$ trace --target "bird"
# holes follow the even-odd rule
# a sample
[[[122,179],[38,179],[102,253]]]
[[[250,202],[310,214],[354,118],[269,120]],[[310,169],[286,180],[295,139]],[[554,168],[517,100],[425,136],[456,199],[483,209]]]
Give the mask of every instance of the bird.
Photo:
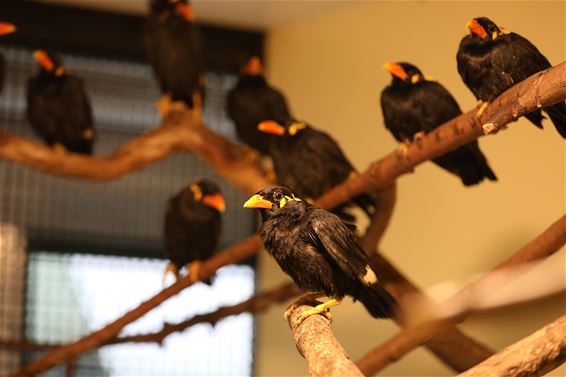
[[[164,224],[164,239],[165,253],[169,261],[165,269],[164,278],[170,271],[177,279],[181,269],[188,264],[191,264],[187,269],[189,275],[193,281],[198,280],[198,272],[203,260],[208,259],[215,251],[221,232],[222,214],[225,210],[225,201],[217,184],[209,179],[203,178],[194,181],[187,187],[183,189],[167,201]],[[204,283],[211,284],[209,280]]]
[[[95,140],[95,130],[93,122],[92,111],[89,98],[86,92],[83,80],[67,71],[60,57],[55,53],[42,50],[35,50],[34,57],[40,65],[39,73],[28,80],[27,89],[27,116],[34,131],[50,146],[54,147],[56,151],[64,150],[89,155],[93,153],[93,144]]]
[[[322,297],[327,296],[329,300],[302,314],[298,320],[300,322],[312,314],[325,313],[332,306],[338,305],[347,294],[362,303],[373,317],[380,318],[390,317],[395,307],[395,300],[384,288],[370,264],[368,257],[358,243],[351,226],[336,215],[312,205],[292,192],[289,188],[282,186],[270,186],[259,191],[244,203],[244,208],[256,208],[260,211],[262,223],[258,232],[267,252],[273,257],[280,267],[303,291],[311,293],[305,298]],[[305,299],[301,298],[289,308],[286,314],[300,303]]]
[[[0,36],[2,36],[10,34],[16,31],[16,26],[13,24],[8,22],[0,21]],[[5,61],[3,56],[0,52],[0,92],[2,91],[4,80],[4,71]]]
[[[146,22],[143,40],[147,57],[153,69],[154,74],[160,86],[164,99],[159,106],[162,114],[169,112],[171,102],[180,101],[191,109],[202,107],[204,88],[203,52],[200,28],[195,22],[193,9],[187,0],[151,0],[149,15]]]
[[[384,89],[381,94],[381,106],[385,126],[392,134],[397,141],[401,142],[400,148],[401,153],[405,153],[407,145],[446,122],[462,113],[461,109],[451,94],[439,83],[427,77],[415,65],[405,62],[389,62],[384,65],[385,69],[389,71],[392,77],[391,84]],[[486,178],[496,182],[497,178],[480,149],[477,139],[431,160],[436,164],[447,171],[459,177],[465,186],[476,185]]]
[[[552,67],[550,62],[530,41],[520,35],[498,26],[491,19],[484,17],[480,17],[470,20],[466,26],[471,32],[461,40],[457,53],[457,66],[460,76],[479,102],[478,116],[482,114],[487,104],[509,88],[536,73]],[[560,102],[556,104],[534,111],[524,116],[538,128],[543,128],[542,121],[544,117],[540,110],[545,111],[562,137],[566,139],[566,102]]]
[[[258,124],[263,121],[273,119],[277,119],[290,116],[290,111],[285,98],[282,92],[268,84],[263,74],[263,69],[261,61],[256,55],[249,59],[247,63],[243,68],[235,87],[228,93],[227,100],[227,112],[230,118],[234,122],[237,134],[242,141],[263,154],[268,154],[269,137],[264,134],[257,129]]]
[[[261,122],[257,127],[262,132],[272,135],[269,145],[268,154],[272,160],[278,183],[288,187],[296,193],[312,202],[334,187],[342,183],[357,173],[336,141],[329,135],[304,122],[291,117],[286,117],[278,120],[269,120]],[[351,222],[355,221],[355,217],[346,211],[355,205],[364,211],[368,217],[374,216],[377,200],[374,195],[366,193],[355,197],[349,202],[343,204],[332,210],[345,220]]]

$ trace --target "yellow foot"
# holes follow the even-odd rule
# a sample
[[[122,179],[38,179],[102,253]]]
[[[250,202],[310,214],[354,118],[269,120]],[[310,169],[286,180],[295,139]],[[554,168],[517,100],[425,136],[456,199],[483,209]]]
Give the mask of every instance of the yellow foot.
[[[403,158],[404,158],[407,156],[409,147],[410,145],[410,141],[406,139],[399,145],[399,146],[397,151],[399,156]]]
[[[317,314],[321,314],[325,316],[329,321],[332,321],[332,316],[329,312],[330,307],[339,305],[341,303],[341,299],[333,298],[321,304],[320,304],[313,308],[305,311],[300,314],[296,321],[296,325],[301,324],[304,320],[310,316]]]
[[[93,139],[95,134],[93,129],[92,128],[88,128],[84,130],[82,134],[83,139],[87,140],[91,140]]]
[[[476,114],[476,117],[480,117],[483,113],[489,104],[489,102],[481,100],[478,103],[478,110]]]
[[[191,262],[187,269],[188,270],[188,274],[190,278],[190,281],[193,283],[200,280],[199,278],[199,274],[202,264],[202,262],[198,260]]]
[[[56,154],[62,154],[67,153],[67,149],[65,148],[63,144],[59,143],[55,143],[52,147]]]
[[[162,280],[163,280],[163,285],[165,285],[167,276],[170,273],[172,273],[177,281],[179,277],[179,271],[176,265],[171,262],[169,262],[166,267],[164,272]]]
[[[413,140],[418,143],[420,143],[424,137],[425,136],[425,132],[421,131],[418,132],[413,135]]]
[[[156,102],[156,107],[162,118],[166,118],[164,117],[169,113],[171,104],[171,98],[169,94],[163,94],[161,98]]]
[[[321,293],[309,293],[300,297],[296,300],[291,303],[288,307],[284,314],[284,319],[287,321],[294,310],[299,306],[308,303],[312,303],[313,301],[318,302],[316,300],[322,297],[325,297],[325,295]]]

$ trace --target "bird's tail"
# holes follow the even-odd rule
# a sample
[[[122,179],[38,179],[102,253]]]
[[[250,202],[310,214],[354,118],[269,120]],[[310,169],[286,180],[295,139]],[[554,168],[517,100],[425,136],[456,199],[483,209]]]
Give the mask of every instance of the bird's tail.
[[[367,194],[362,194],[355,197],[351,200],[371,218],[375,212],[377,204],[377,199],[374,194],[366,193]]]
[[[396,301],[383,287],[379,282],[370,286],[366,286],[357,292],[354,298],[360,301],[366,308],[371,315],[376,318],[388,318],[392,316],[396,305]]]
[[[562,137],[562,138],[566,138],[566,103],[561,102],[552,106],[544,108],[545,111],[548,115],[552,121],[556,129]]]
[[[524,116],[537,127],[543,130],[543,126],[542,122],[544,118],[542,114],[541,110],[536,110]]]
[[[459,148],[456,150],[434,160],[435,163],[447,170],[459,176],[463,184],[467,186],[478,184],[485,179],[496,181],[497,177],[489,165],[485,157],[479,148],[477,142],[473,142]]]

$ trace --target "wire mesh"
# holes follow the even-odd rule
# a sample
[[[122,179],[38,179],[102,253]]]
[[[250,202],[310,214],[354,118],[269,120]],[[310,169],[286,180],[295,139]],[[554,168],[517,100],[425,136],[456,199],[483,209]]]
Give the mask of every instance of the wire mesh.
[[[113,182],[96,183],[47,175],[17,164],[0,159],[0,224],[12,224],[25,231],[30,250],[43,251],[30,253],[27,274],[27,293],[21,287],[14,291],[15,297],[25,303],[25,324],[18,325],[21,315],[2,316],[0,327],[9,322],[31,341],[60,343],[73,340],[123,312],[126,308],[116,305],[116,300],[136,304],[160,287],[165,261],[146,258],[162,258],[162,228],[166,200],[198,177],[209,177],[218,183],[226,200],[227,209],[223,216],[223,232],[217,248],[223,248],[248,236],[254,231],[254,215],[242,209],[241,204],[246,198],[191,154],[178,154]],[[183,350],[184,355],[167,358],[156,345],[119,345],[81,357],[77,366],[78,375],[162,375],[251,374],[252,317],[240,316],[220,323],[215,328],[199,327],[171,338],[171,347]],[[109,154],[129,139],[156,126],[160,119],[153,103],[160,97],[148,65],[70,55],[62,55],[67,70],[83,78],[92,104],[97,134],[95,154]],[[9,47],[0,49],[6,61],[5,81],[0,100],[0,130],[38,140],[25,118],[26,80],[38,70],[30,49]],[[189,309],[208,311],[226,301],[226,294],[233,299],[243,299],[253,293],[254,271],[246,266],[237,266],[243,271],[227,269],[204,296],[189,296],[171,311],[189,315]],[[207,94],[203,119],[214,131],[235,140],[235,131],[224,111],[225,96],[236,80],[234,76],[209,73],[207,77]],[[104,321],[87,317],[97,310],[86,309],[90,300],[98,307],[116,309]],[[131,290],[102,293],[92,288],[101,282],[113,282],[114,288],[124,285]],[[246,288],[236,292],[232,282],[239,279],[246,282]],[[122,354],[120,363],[109,362],[107,354]],[[64,366],[52,370],[49,375],[64,375]],[[193,336],[200,334],[195,348],[186,341]],[[1,282],[4,278],[7,264],[0,260]],[[187,291],[192,295],[206,287],[195,286]],[[130,258],[108,257],[104,258],[99,254],[124,255]],[[143,353],[151,348],[157,357]],[[232,351],[215,352],[219,346]]]

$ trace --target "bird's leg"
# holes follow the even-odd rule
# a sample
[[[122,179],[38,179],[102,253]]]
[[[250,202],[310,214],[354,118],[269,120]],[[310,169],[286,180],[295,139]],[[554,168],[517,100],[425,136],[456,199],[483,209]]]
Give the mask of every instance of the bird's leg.
[[[425,134],[426,133],[422,131],[418,131],[420,132],[415,133],[413,137],[414,142],[419,143],[421,143],[423,138],[424,138]]]
[[[192,115],[194,120],[198,125],[201,121],[202,115],[202,96],[200,91],[199,90],[195,90],[192,95],[193,103]]]
[[[298,323],[300,323],[309,316],[315,314],[321,314],[331,321],[332,317],[328,310],[329,307],[336,305],[340,302],[335,299],[332,299],[318,305],[312,309],[304,312],[299,318]],[[325,294],[317,292],[318,293],[309,293],[302,296],[290,304],[284,314],[284,318],[287,322],[292,313],[298,306],[315,301],[318,299],[326,296]],[[329,304],[324,308],[323,306],[332,301],[337,301],[337,303]],[[318,307],[320,310],[316,311]]]
[[[407,156],[409,147],[411,143],[408,139],[404,139],[402,143],[399,145],[398,150],[398,154],[403,158],[405,158]]]
[[[301,323],[310,316],[317,314],[321,314],[325,316],[329,321],[332,321],[332,316],[329,312],[330,307],[336,306],[341,303],[342,299],[335,298],[331,298],[323,303],[316,306],[311,309],[305,311],[300,314],[296,321],[297,325]]]
[[[202,266],[202,262],[200,260],[196,260],[192,262],[191,262],[189,266],[187,268],[188,274],[192,283],[199,281],[199,273]]]
[[[163,276],[163,285],[165,285],[166,279],[168,273],[172,273],[175,277],[175,280],[178,280],[179,276],[179,272],[177,267],[174,263],[170,262],[169,262],[166,267]]]
[[[489,102],[487,101],[479,100],[477,105],[478,109],[477,114],[476,112],[476,117],[480,117],[483,113],[489,104]]]
[[[95,134],[93,129],[92,128],[88,128],[84,130],[82,134],[83,139],[87,140],[91,140],[93,139]]]
[[[162,118],[165,118],[168,113],[169,113],[171,104],[171,98],[170,94],[163,94],[160,99],[156,102],[156,107]]]
[[[56,144],[53,144],[52,148],[56,154],[62,154],[67,153],[67,150],[63,144],[59,143],[54,143]]]

